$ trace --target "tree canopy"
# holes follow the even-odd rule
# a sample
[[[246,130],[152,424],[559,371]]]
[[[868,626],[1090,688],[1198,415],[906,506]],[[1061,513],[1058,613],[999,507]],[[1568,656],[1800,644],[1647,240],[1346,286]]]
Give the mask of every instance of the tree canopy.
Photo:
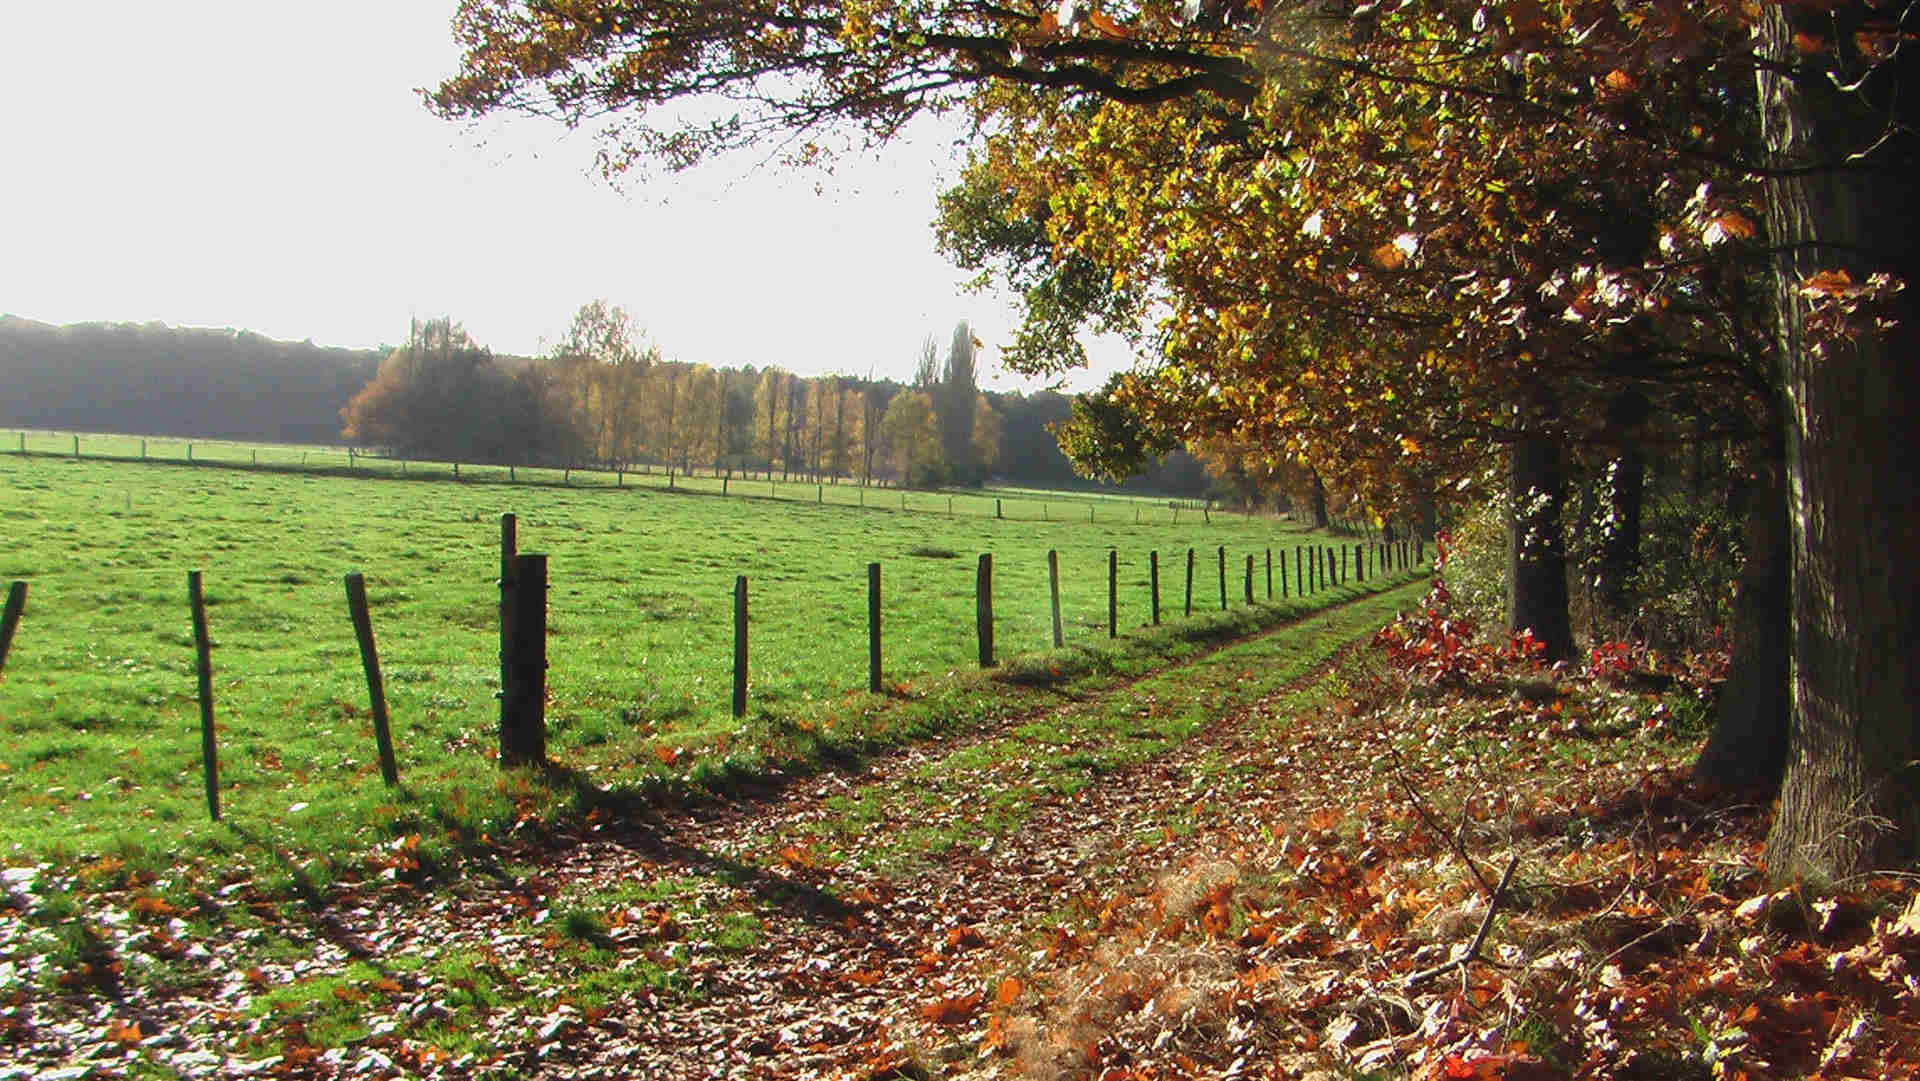
[[[1842,580],[1882,524],[1859,508],[1882,499],[1900,530],[1920,530],[1920,475],[1906,446],[1920,418],[1920,385],[1896,358],[1913,332],[1902,287],[1916,267],[1914,54],[1901,10],[1873,0],[1746,4],[1727,0],[1459,0],[1395,5],[1319,0],[914,0],[759,0],[630,6],[593,0],[465,0],[456,21],[462,67],[429,96],[449,118],[508,108],[605,126],[605,167],[680,166],[760,140],[777,140],[792,160],[812,160],[844,130],[884,140],[920,111],[964,110],[977,132],[972,168],[942,206],[942,237],[961,262],[1023,288],[1030,320],[1011,350],[1014,362],[1038,370],[1078,360],[1071,333],[1084,324],[1131,329],[1140,361],[1105,399],[1133,419],[1088,414],[1081,433],[1161,431],[1184,441],[1223,437],[1365,487],[1376,505],[1481,475],[1492,448],[1508,449],[1515,535],[1559,539],[1563,457],[1588,446],[1627,450],[1665,429],[1748,438],[1790,478],[1793,583],[1792,748],[1772,855],[1779,867],[1837,872],[1914,850],[1920,834],[1911,703],[1920,681],[1909,642],[1920,640],[1920,572],[1892,565],[1861,590]],[[1552,551],[1535,581],[1564,580]]]

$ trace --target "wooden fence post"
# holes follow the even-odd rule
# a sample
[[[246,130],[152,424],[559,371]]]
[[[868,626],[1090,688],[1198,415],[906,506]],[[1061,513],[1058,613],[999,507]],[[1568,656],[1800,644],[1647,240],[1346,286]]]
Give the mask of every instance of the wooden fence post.
[[[1003,513],[1002,500],[999,498],[995,498],[995,518],[999,519],[1003,517]]]
[[[992,585],[992,557],[989,552],[979,555],[976,578],[976,624],[979,664],[982,669],[992,667],[994,663]]]
[[[18,625],[23,615],[29,585],[23,580],[15,580],[10,584],[3,614],[0,614],[0,672],[4,672],[5,663]]]
[[[1360,582],[1366,581],[1365,563],[1366,548],[1364,544],[1356,545],[1354,554],[1355,570],[1355,581]]]
[[[747,706],[748,634],[748,579],[744,575],[736,577],[734,592],[734,653],[733,658],[732,713],[735,718],[744,717]]]
[[[398,785],[397,767],[390,733],[388,713],[378,655],[370,617],[364,579],[360,572],[345,575],[345,586],[349,610],[357,638],[369,691],[376,748],[383,779],[388,786]]]
[[[500,569],[498,584],[500,593],[499,610],[499,727],[502,734],[501,753],[505,751],[504,740],[509,721],[509,703],[513,674],[510,662],[514,562],[517,552],[517,519],[513,513],[503,513],[500,517]]]
[[[1186,554],[1185,597],[1184,616],[1191,617],[1192,613],[1194,575],[1195,571],[1195,548],[1189,547]]]
[[[1108,631],[1110,639],[1117,637],[1117,549],[1110,549],[1108,561]]]
[[[1249,552],[1245,558],[1244,587],[1244,597],[1246,606],[1251,606],[1255,603],[1254,592],[1254,569],[1255,557]]]
[[[1266,597],[1270,601],[1274,598],[1273,581],[1273,558],[1272,549],[1269,545],[1265,550]]]
[[[546,626],[548,571],[546,554],[522,553],[514,556],[509,631],[509,682],[503,700],[500,758],[501,766],[536,765],[545,763]]]
[[[1051,607],[1053,647],[1057,649],[1063,647],[1063,630],[1061,612],[1057,550],[1050,549],[1047,556]]]
[[[1223,544],[1217,548],[1218,580],[1220,604],[1221,611],[1227,610],[1228,606],[1225,548]]]
[[[207,801],[211,819],[217,823],[220,819],[217,753],[212,692],[211,650],[206,618],[201,572],[193,569],[188,576],[190,606],[196,654],[197,687],[200,707],[204,779]]]
[[[1151,621],[1153,626],[1157,626],[1161,623],[1160,606],[1160,586],[1159,563],[1157,550],[1152,550],[1150,554],[1150,577]]]
[[[881,586],[881,563],[871,561],[868,566],[869,668],[869,693],[879,694],[882,690]]]

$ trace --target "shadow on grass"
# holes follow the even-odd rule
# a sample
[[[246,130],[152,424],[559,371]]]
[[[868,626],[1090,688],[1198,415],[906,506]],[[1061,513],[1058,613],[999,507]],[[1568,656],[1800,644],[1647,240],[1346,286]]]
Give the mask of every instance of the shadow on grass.
[[[570,790],[577,808],[584,812],[603,811],[602,836],[647,859],[697,869],[716,880],[729,882],[751,893],[763,904],[822,927],[842,928],[856,911],[829,892],[796,877],[789,877],[690,844],[661,831],[657,817],[658,806],[633,788],[601,788],[588,776],[562,765],[550,764],[543,770],[547,781],[556,788]]]

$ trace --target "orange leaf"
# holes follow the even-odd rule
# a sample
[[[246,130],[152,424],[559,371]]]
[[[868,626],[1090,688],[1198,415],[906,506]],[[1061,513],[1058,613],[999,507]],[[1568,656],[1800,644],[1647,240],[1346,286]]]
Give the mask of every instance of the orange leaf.
[[[1834,296],[1844,294],[1853,288],[1853,280],[1846,270],[1828,270],[1819,272],[1806,278],[1799,289],[1801,295],[1810,298],[1820,296]]]
[[[1751,239],[1756,233],[1756,226],[1749,218],[1737,212],[1729,212],[1716,217],[1715,222],[1726,234],[1741,239]]]
[[[109,1021],[106,1030],[106,1038],[124,1047],[131,1048],[141,1043],[144,1038],[139,1022],[136,1020],[123,1025],[116,1021]]]
[[[1122,39],[1130,37],[1130,33],[1111,18],[1100,11],[1096,9],[1088,11],[1088,21],[1099,32],[1111,38]]]
[[[978,992],[970,994],[950,997],[928,1005],[921,1010],[921,1015],[925,1020],[941,1026],[953,1026],[965,1023],[978,1013],[983,1003],[983,997]]]
[[[683,749],[679,747],[668,747],[662,746],[655,749],[656,756],[664,765],[673,766],[683,754]]]
[[[987,942],[983,935],[974,927],[970,925],[961,925],[953,928],[949,931],[947,942],[949,948],[960,949],[969,949],[985,946]]]
[[[168,917],[176,914],[178,910],[164,899],[156,896],[148,895],[141,895],[134,900],[131,906],[133,912],[137,915],[145,916]]]
[[[1001,1008],[1010,1007],[1019,996],[1023,988],[1021,981],[1013,977],[1008,977],[1001,982],[996,993],[996,1002]]]

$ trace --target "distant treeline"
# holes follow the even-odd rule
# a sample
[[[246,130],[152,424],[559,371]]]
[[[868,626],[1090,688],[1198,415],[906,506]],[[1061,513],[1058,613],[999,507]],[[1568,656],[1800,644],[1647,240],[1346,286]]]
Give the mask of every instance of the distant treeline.
[[[13,427],[305,443],[336,444],[340,441],[339,409],[375,375],[385,350],[352,350],[278,341],[245,331],[102,323],[56,326],[0,315],[0,422]]]
[[[1055,488],[1096,487],[1074,473],[1049,427],[1070,418],[1072,398],[1061,393],[977,393],[983,423],[969,428],[980,445],[965,453],[971,477],[953,468],[956,453],[936,453],[942,415],[941,372],[931,372],[927,355],[915,385],[842,376],[798,378],[775,367],[722,369],[636,356],[630,393],[635,415],[600,408],[602,390],[628,390],[606,378],[623,366],[581,365],[578,353],[551,358],[473,357],[447,404],[499,436],[525,437],[516,447],[496,446],[432,425],[403,424],[416,436],[438,427],[431,439],[370,439],[352,424],[398,376],[418,367],[420,343],[363,351],[278,341],[246,331],[96,323],[57,326],[0,315],[0,426],[320,444],[347,442],[399,454],[471,451],[471,459],[586,465],[593,460],[793,473],[911,483],[962,482],[990,477],[1006,483]],[[1211,485],[1202,466],[1182,451],[1122,487],[1192,497],[1205,495]],[[502,407],[487,426],[478,396]]]

